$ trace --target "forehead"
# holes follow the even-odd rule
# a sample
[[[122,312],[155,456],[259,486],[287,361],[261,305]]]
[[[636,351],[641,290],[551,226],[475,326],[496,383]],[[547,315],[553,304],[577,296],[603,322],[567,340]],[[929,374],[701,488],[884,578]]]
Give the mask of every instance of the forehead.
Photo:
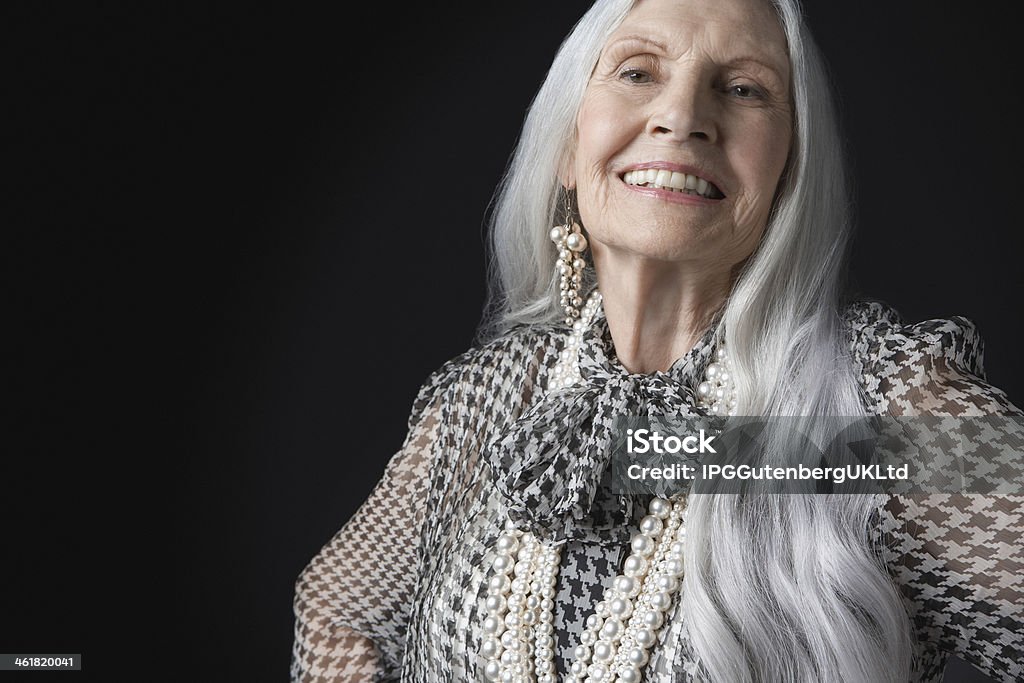
[[[727,60],[740,54],[758,57],[766,61],[782,74],[788,74],[789,62],[785,36],[774,9],[767,0],[639,0],[623,21],[606,42],[606,46],[626,37],[640,37],[662,45],[674,56],[681,56],[695,47]]]

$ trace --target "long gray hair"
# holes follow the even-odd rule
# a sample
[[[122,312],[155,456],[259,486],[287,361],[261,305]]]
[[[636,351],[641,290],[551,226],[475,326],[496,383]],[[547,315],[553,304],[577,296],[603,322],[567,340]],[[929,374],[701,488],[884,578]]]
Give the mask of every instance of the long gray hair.
[[[910,674],[913,642],[907,613],[870,540],[869,527],[879,499],[866,495],[775,495],[747,499],[734,495],[693,495],[689,502],[682,614],[704,675],[712,681],[906,681]],[[850,229],[848,184],[836,114],[823,61],[804,23],[798,0],[771,0],[787,39],[792,76],[793,142],[768,225],[761,242],[739,276],[719,318],[719,331],[729,347],[741,415],[860,416],[866,411],[838,312]],[[546,238],[558,210],[560,186],[558,175],[575,142],[575,121],[588,80],[604,43],[637,0],[598,0],[565,40],[531,106],[517,149],[497,194],[491,221],[492,278],[485,334],[497,334],[518,323],[548,323],[560,320],[554,250]]]

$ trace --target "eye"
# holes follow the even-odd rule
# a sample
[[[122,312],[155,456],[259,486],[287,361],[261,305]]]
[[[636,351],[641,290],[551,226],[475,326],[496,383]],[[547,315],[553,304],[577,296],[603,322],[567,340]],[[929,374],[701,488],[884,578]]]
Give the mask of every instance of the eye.
[[[622,70],[619,74],[619,78],[627,82],[637,84],[650,83],[653,79],[651,74],[640,69],[634,68],[629,68]]]
[[[726,93],[739,99],[760,99],[764,98],[765,94],[761,89],[756,86],[747,84],[733,84],[726,87]]]

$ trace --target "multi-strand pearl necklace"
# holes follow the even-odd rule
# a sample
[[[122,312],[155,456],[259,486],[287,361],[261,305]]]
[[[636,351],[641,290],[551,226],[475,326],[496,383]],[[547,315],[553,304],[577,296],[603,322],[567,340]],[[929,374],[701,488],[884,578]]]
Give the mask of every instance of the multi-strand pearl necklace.
[[[642,668],[649,661],[649,651],[654,645],[683,575],[684,529],[682,522],[686,499],[654,498],[631,543],[631,553],[623,564],[622,573],[616,576],[586,623],[569,674],[568,681],[594,683],[639,683]],[[554,662],[553,598],[560,556],[559,548],[540,544],[530,533],[514,529],[510,522],[495,544],[496,554],[492,562],[493,574],[489,580],[481,652],[485,659],[484,674],[488,680],[506,683],[553,683],[558,680]]]
[[[631,543],[629,556],[587,620],[567,678],[574,683],[637,683],[680,585],[683,572],[685,496],[669,500],[655,496]],[[554,597],[560,560],[560,546],[540,543],[531,533],[518,530],[508,521],[503,534],[496,539],[486,602],[481,653],[485,660],[484,673],[487,680],[508,683],[555,683],[558,677],[554,663],[555,639],[553,624]],[[721,346],[696,392],[701,404],[714,414],[735,414],[737,402],[727,354]],[[585,331],[602,302],[597,291],[588,300],[567,341],[549,380],[549,390],[561,390],[581,380],[577,358]]]

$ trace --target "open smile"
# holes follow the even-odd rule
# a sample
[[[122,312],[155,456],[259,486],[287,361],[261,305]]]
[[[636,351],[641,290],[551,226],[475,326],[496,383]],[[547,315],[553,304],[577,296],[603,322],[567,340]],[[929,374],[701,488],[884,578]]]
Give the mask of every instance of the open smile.
[[[724,193],[711,181],[699,175],[666,168],[649,167],[629,170],[619,176],[626,185],[637,188],[660,190],[659,194],[668,193],[684,195],[717,201],[725,198]]]

